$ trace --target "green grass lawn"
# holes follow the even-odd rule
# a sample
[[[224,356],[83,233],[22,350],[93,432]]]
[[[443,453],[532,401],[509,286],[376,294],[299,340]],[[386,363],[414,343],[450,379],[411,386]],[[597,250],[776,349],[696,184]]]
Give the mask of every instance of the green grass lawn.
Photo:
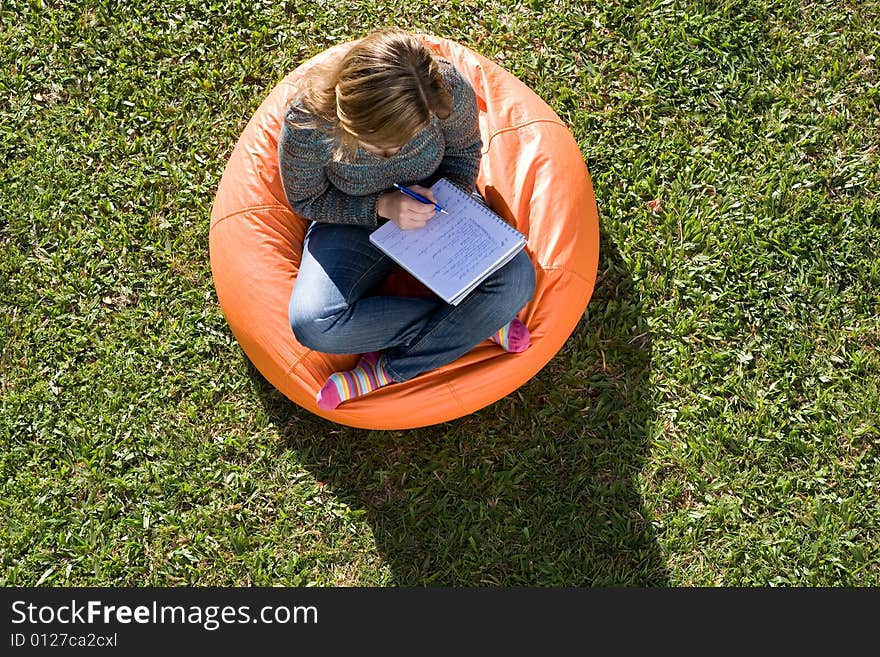
[[[10,1],[0,8],[0,526],[0,583],[7,585],[449,585],[880,586],[880,152],[880,2],[678,1],[410,2],[390,10],[345,0],[247,3],[221,0],[121,3]],[[388,23],[452,38],[496,60],[534,89],[571,127],[593,178],[603,236],[595,294],[575,332],[552,361],[517,392],[463,419],[413,431],[367,431],[331,424],[286,401],[255,370],[232,337],[216,299],[208,261],[209,212],[220,177],[240,130],[271,88],[308,56]]]

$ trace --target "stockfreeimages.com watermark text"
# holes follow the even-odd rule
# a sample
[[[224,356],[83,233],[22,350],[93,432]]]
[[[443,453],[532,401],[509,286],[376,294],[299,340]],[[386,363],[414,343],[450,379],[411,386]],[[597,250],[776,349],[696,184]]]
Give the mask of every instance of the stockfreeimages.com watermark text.
[[[161,604],[157,601],[138,605],[115,605],[96,600],[90,600],[82,603],[76,600],[61,604],[36,604],[20,600],[12,602],[12,624],[47,625],[141,624],[146,625],[198,625],[209,631],[217,630],[224,625],[247,624],[318,624],[318,609],[314,606],[267,605],[255,609],[248,605],[235,605]]]

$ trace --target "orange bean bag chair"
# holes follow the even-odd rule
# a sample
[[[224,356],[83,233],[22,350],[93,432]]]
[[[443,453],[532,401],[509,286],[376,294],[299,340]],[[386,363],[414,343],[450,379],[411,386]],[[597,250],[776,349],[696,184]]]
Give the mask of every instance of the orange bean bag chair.
[[[432,52],[452,62],[476,90],[483,149],[478,188],[495,211],[528,237],[527,251],[536,268],[536,293],[519,316],[531,331],[531,347],[521,354],[509,354],[487,340],[454,362],[403,383],[394,384],[328,411],[318,408],[314,397],[331,372],[353,368],[359,355],[330,355],[312,351],[297,343],[287,321],[288,301],[297,276],[307,221],[290,210],[280,180],[277,149],[284,111],[294,92],[296,82],[312,64],[340,56],[351,44],[339,44],[308,60],[284,78],[264,100],[240,136],[221,179],[211,213],[209,244],[213,279],[221,307],[236,339],[258,370],[286,397],[313,413],[340,424],[369,429],[406,429],[440,423],[469,414],[506,396],[530,379],[555,355],[577,325],[591,297],[597,272],[599,239],[597,209],[589,175],[576,141],[554,111],[523,83],[494,62],[453,41],[429,35],[419,35]],[[401,294],[420,293],[404,273],[389,280],[384,291]]]

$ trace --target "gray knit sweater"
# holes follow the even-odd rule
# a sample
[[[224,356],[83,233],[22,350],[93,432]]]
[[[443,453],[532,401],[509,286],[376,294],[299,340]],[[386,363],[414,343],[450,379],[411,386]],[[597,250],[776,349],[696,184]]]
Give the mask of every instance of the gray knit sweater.
[[[351,162],[331,161],[332,146],[326,133],[314,128],[294,128],[284,121],[279,140],[280,174],[287,199],[294,211],[304,218],[321,222],[352,224],[376,227],[380,221],[376,209],[378,196],[385,191],[393,191],[393,183],[430,185],[443,176],[470,194],[474,189],[479,167],[482,143],[479,132],[476,95],[471,85],[449,61],[438,58],[444,82],[453,99],[453,111],[445,121],[433,116],[428,125],[408,142],[392,157],[386,158],[361,148]],[[287,109],[286,117],[294,121],[306,111],[295,104]]]

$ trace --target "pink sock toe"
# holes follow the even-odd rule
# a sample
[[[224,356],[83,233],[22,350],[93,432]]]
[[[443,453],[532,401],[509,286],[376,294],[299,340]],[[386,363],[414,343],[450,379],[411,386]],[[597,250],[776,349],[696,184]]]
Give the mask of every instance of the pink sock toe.
[[[508,351],[515,353],[520,353],[526,350],[530,344],[530,334],[527,327],[518,319],[514,318],[510,324],[508,339]]]
[[[326,410],[333,410],[342,402],[336,385],[329,379],[319,391],[316,398],[319,408]]]

